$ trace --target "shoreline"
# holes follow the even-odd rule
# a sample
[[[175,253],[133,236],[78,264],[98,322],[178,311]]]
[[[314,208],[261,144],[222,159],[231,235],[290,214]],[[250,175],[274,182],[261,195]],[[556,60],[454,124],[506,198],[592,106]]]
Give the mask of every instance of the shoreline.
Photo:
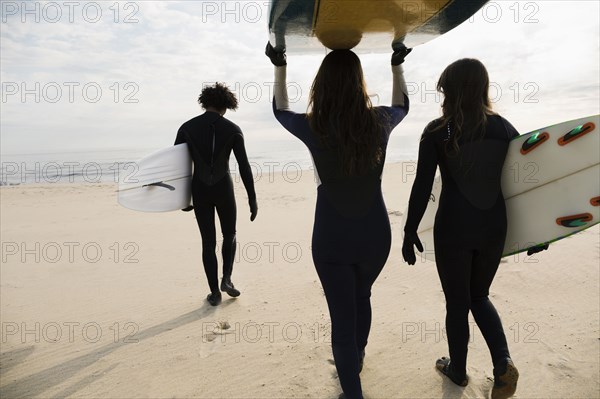
[[[119,184],[119,174],[115,172],[107,172],[108,180],[104,178],[102,173],[96,174],[92,177],[79,176],[75,176],[71,174],[64,176],[55,176],[51,177],[40,175],[29,179],[35,182],[27,183],[29,173],[24,174],[20,179],[26,182],[14,183],[0,181],[0,189],[11,187],[57,187],[74,185],[93,186],[111,186]],[[315,172],[312,164],[307,166],[295,161],[291,161],[284,164],[270,161],[265,161],[262,165],[256,162],[250,162],[254,178],[255,184],[262,179],[266,177],[269,182],[273,182],[277,176],[287,182],[293,183],[299,181],[306,173],[311,175]],[[396,161],[386,162],[384,169],[384,177],[386,169],[390,168],[394,168],[398,165],[406,165],[406,172],[415,173],[417,161],[410,159]],[[236,184],[241,182],[240,176],[237,172],[237,163],[231,163],[236,167],[231,169],[231,174]],[[124,162],[125,165],[135,164],[135,162]],[[123,172],[124,176],[129,176],[128,172]],[[275,168],[275,164],[281,165]],[[297,176],[299,172],[302,176]]]

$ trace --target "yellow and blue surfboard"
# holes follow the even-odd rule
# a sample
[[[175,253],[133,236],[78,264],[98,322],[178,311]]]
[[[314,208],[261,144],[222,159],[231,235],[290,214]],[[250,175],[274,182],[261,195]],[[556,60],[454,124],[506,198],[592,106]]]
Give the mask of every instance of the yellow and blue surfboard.
[[[271,0],[269,15],[269,30],[271,44],[278,49],[283,47],[296,52],[310,52],[316,50],[322,50],[324,46],[330,49],[346,49],[355,48],[360,51],[368,52],[389,51],[393,42],[402,42],[409,47],[424,43],[451,30],[469,18],[483,6],[487,0]]]

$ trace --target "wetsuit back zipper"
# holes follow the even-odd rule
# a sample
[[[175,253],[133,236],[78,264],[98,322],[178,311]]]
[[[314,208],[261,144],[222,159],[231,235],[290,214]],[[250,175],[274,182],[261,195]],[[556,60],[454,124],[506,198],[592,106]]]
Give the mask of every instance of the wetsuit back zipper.
[[[211,154],[210,173],[210,185],[212,186],[214,178],[214,155],[215,151],[216,133],[215,124],[222,116],[223,115],[219,115],[210,125],[212,132],[212,150]]]
[[[211,124],[212,136],[212,151],[211,155],[210,176],[210,184],[212,187],[213,182],[214,172],[214,161],[215,141],[215,128],[214,124],[215,123]]]

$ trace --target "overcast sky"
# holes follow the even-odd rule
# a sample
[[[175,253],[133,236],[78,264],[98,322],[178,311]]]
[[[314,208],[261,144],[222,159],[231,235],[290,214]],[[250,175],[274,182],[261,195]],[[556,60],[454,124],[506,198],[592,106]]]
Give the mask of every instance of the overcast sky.
[[[172,144],[178,127],[185,121],[201,112],[196,100],[204,82],[225,81],[240,97],[240,110],[227,116],[242,127],[250,149],[288,136],[274,119],[270,107],[273,68],[263,52],[267,39],[268,1],[214,2],[189,1],[87,2],[27,2],[2,0],[1,38],[0,42],[2,95],[0,126],[2,154],[37,153],[115,149],[155,149]],[[499,1],[489,3],[471,19],[449,33],[414,49],[405,62],[405,74],[411,90],[411,112],[393,135],[414,144],[428,121],[439,116],[439,100],[433,93],[438,76],[448,64],[462,57],[477,57],[487,66],[492,84],[491,96],[496,110],[510,120],[521,133],[547,125],[599,113],[599,14],[599,1]],[[301,112],[306,110],[308,89],[324,54],[301,55],[290,51],[288,55],[288,78],[293,109]],[[391,96],[390,53],[360,54],[370,93],[378,95],[379,104],[389,104]]]

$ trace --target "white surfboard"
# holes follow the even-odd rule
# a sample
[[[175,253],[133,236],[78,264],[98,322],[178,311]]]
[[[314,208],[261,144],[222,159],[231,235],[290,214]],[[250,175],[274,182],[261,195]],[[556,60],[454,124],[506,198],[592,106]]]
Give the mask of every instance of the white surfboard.
[[[506,202],[508,225],[506,242],[503,257],[524,251],[533,246],[559,240],[599,223],[600,217],[600,115],[563,122],[516,137],[510,144],[502,173],[502,189]],[[441,181],[438,175],[434,183],[427,209],[417,231],[424,248],[423,257],[428,260],[435,260],[433,234],[433,226],[441,189]],[[407,209],[402,220],[402,233],[406,221]]]
[[[179,210],[188,207],[191,203],[192,160],[188,150],[187,144],[181,144],[163,149],[143,158],[129,167],[126,173],[120,173],[120,178],[118,192],[118,202],[123,206],[133,210],[145,212],[163,212]]]

